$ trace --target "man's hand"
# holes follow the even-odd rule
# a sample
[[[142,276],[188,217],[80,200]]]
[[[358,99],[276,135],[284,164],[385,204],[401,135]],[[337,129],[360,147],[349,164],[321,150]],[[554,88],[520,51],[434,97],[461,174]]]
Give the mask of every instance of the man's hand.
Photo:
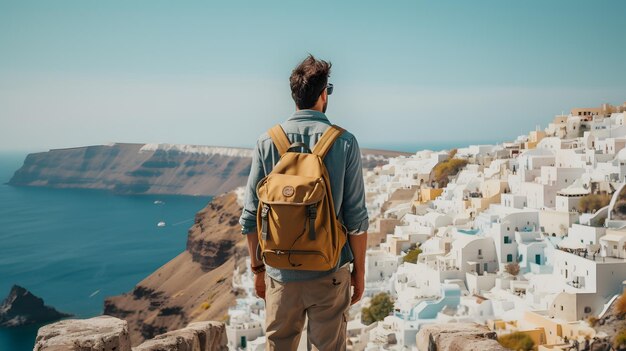
[[[265,272],[259,272],[261,273],[254,274],[254,283],[255,291],[258,297],[264,299],[265,299],[266,286],[265,283]]]
[[[247,238],[248,250],[251,260],[251,267],[258,267],[263,265],[263,261],[258,259],[256,250],[259,244],[257,236],[255,232],[254,234],[247,234],[246,236]],[[258,297],[265,299],[265,293],[266,289],[265,282],[265,271],[254,274],[254,283],[255,291]]]
[[[355,270],[351,274],[351,286],[354,286],[353,294],[351,298],[351,305],[352,305],[359,301],[362,297],[364,290],[364,272],[359,271]]]
[[[357,235],[349,235],[349,243],[354,255],[353,271],[351,273],[351,284],[354,288],[353,294],[351,298],[351,304],[354,304],[360,300],[364,292],[365,278],[364,276],[365,272],[365,260],[367,244],[367,232]]]

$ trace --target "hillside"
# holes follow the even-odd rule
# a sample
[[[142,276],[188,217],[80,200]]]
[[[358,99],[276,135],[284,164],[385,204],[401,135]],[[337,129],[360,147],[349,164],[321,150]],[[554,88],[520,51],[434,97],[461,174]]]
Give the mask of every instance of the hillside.
[[[144,340],[171,330],[179,329],[194,321],[224,321],[227,317],[227,308],[235,303],[236,292],[232,290],[232,275],[235,265],[243,264],[246,253],[245,242],[237,222],[241,209],[233,192],[216,198],[196,215],[195,224],[189,229],[186,250],[138,283],[132,291],[118,296],[110,297],[105,300],[104,314],[127,320],[132,344],[137,345]]]

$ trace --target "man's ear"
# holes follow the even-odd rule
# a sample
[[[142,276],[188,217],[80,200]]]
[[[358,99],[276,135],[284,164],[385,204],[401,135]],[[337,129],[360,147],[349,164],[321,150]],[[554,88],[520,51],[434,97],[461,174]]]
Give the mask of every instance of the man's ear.
[[[327,89],[324,89],[321,94],[320,97],[322,100],[322,104],[326,103],[326,102],[328,98]]]

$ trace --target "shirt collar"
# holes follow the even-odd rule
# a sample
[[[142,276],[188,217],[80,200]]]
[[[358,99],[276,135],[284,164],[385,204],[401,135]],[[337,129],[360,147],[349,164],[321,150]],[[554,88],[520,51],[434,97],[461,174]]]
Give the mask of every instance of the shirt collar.
[[[304,109],[302,110],[298,110],[294,112],[290,118],[288,118],[288,121],[313,120],[323,121],[329,123],[330,123],[328,119],[324,113],[320,111],[309,109]]]

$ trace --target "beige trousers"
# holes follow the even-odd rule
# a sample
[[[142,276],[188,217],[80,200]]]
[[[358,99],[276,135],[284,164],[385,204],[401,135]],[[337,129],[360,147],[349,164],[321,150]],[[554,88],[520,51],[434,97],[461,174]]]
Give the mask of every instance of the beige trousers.
[[[347,315],[350,304],[350,272],[348,264],[337,271],[324,277],[309,281],[281,283],[265,275],[266,289],[265,303],[266,307],[266,350],[289,351],[296,351],[307,316],[308,318],[307,335],[313,351],[342,351],[346,349],[346,337]]]

